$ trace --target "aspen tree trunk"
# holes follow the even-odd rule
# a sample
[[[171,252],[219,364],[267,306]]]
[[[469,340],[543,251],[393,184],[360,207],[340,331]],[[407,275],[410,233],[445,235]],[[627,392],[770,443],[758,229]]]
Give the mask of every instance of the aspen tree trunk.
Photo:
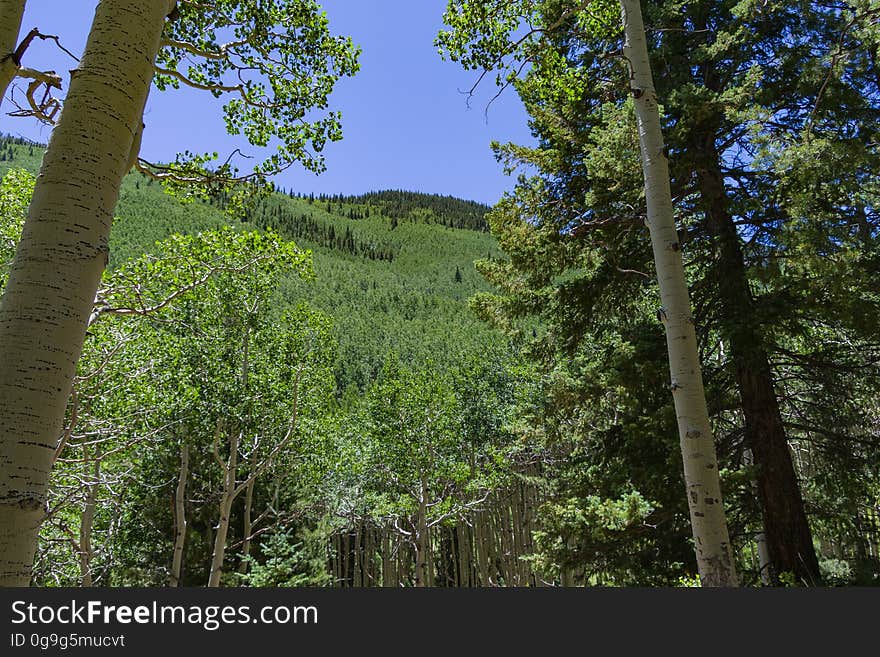
[[[397,542],[398,542],[397,557],[397,573],[396,578],[397,586],[401,586],[403,582],[407,580],[407,575],[405,565],[405,561],[406,543],[403,543],[398,537]]]
[[[208,587],[218,587],[220,584],[233,502],[235,498],[236,482],[236,476],[238,465],[239,434],[232,432],[230,436],[230,454],[226,466],[224,476],[224,486],[220,506],[220,517],[216,531]]]
[[[387,529],[382,528],[380,536],[381,562],[381,575],[382,579],[381,586],[386,587],[390,586],[391,582],[389,555],[390,550],[389,547],[389,538],[387,534]]]
[[[364,544],[364,553],[363,562],[365,565],[365,574],[363,582],[363,586],[376,586],[375,568],[374,533],[372,526],[365,525]]]
[[[239,565],[238,572],[245,575],[248,572],[249,564],[248,558],[250,553],[252,543],[251,536],[253,529],[252,511],[253,507],[253,496],[255,483],[255,479],[250,479],[245,490],[245,495],[243,515],[243,522],[242,559]]]
[[[500,586],[499,574],[503,564],[499,558],[500,550],[498,542],[499,534],[498,530],[494,522],[494,508],[498,503],[496,499],[487,512],[485,516],[486,523],[484,537],[486,538],[489,572],[488,586]]]
[[[49,472],[98,285],[108,257],[108,236],[122,178],[131,167],[133,141],[139,130],[166,16],[177,1],[102,0],[98,6],[83,58],[71,82],[64,109],[49,142],[0,309],[0,585],[25,585],[29,583],[39,524],[42,517]]]
[[[0,0],[0,105],[1,107],[9,86],[16,76],[20,67],[20,62],[16,61],[14,54],[17,47],[25,6],[25,0]]]
[[[189,461],[189,452],[187,443],[181,443],[179,476],[175,494],[175,538],[173,552],[172,567],[169,585],[173,587],[179,586],[182,571],[183,553],[187,526],[185,500],[185,490],[188,477]]]
[[[457,539],[459,571],[458,586],[463,587],[471,587],[470,577],[469,540],[467,526],[462,523],[457,523],[454,529]]]
[[[91,480],[87,486],[87,494],[80,522],[79,541],[80,552],[79,556],[81,577],[81,587],[93,587],[92,562],[94,555],[91,539],[94,525],[100,476],[100,456],[96,456]]]
[[[496,530],[495,534],[498,540],[500,561],[501,577],[505,586],[511,586],[513,582],[512,561],[511,562],[512,553],[510,542],[510,535],[506,526],[507,506],[509,502],[509,494],[507,498],[497,505],[493,515],[495,519]]]
[[[363,571],[362,548],[362,536],[360,523],[356,522],[354,524],[354,549],[353,547],[354,562],[352,584],[353,587],[363,587]]]
[[[427,515],[427,510],[425,497],[426,493],[425,487],[422,486],[417,515],[416,529],[417,533],[415,544],[416,555],[415,556],[415,587],[424,587],[428,585],[427,576],[427,562],[428,540]]]
[[[516,573],[516,586],[521,586],[525,585],[527,578],[524,568],[524,564],[520,558],[523,554],[522,545],[522,537],[521,530],[524,524],[524,519],[522,511],[522,503],[521,486],[520,482],[514,482],[513,495],[510,510],[510,527],[513,562]]]
[[[576,587],[575,571],[573,566],[569,565],[566,565],[561,568],[560,577],[560,586],[567,588]],[[573,537],[569,537],[567,541],[567,547],[569,552],[573,552],[575,539]]]
[[[341,575],[340,557],[341,545],[341,540],[338,534],[334,534],[331,539],[331,562],[333,577],[333,587],[340,587]]]
[[[671,376],[671,385],[678,423],[688,501],[698,567],[702,586],[734,586],[738,584],[723,506],[713,434],[711,430],[703,385],[693,318],[673,212],[668,168],[656,94],[653,82],[641,9],[639,0],[620,0],[626,40],[623,53],[631,68],[631,84],[638,124],[647,204],[647,216],[662,302],[660,313],[666,330]]]
[[[765,586],[769,586],[773,584],[772,575],[772,563],[765,533],[762,526],[761,530],[755,533],[754,537],[758,558],[759,575],[762,582]],[[753,454],[749,448],[744,449],[744,464],[748,466],[754,466],[754,461]]]
[[[448,554],[449,572],[447,577],[449,586],[457,588],[461,586],[461,579],[462,581],[461,571],[459,537],[456,526],[452,526],[449,530],[449,550]]]

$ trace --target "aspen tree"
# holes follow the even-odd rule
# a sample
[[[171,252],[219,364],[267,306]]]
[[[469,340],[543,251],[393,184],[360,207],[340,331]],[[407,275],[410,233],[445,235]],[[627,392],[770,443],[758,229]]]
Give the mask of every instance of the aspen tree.
[[[17,74],[20,64],[17,60],[15,52],[21,27],[25,6],[25,0],[0,0],[0,106],[10,84]]]
[[[189,474],[189,449],[186,442],[182,439],[180,449],[180,463],[177,486],[175,490],[174,502],[175,513],[174,517],[175,535],[172,560],[172,567],[169,584],[172,587],[176,587],[180,584],[187,525],[186,514],[186,485]]]
[[[697,561],[703,585],[730,586],[737,583],[722,501],[713,437],[708,416],[691,307],[673,213],[668,166],[666,159],[658,105],[652,77],[639,1],[620,0],[625,38],[623,54],[630,68],[630,85],[637,114],[647,205],[648,224],[661,295],[661,306],[658,313],[666,328],[672,390],[676,411]],[[512,2],[497,4],[490,13],[484,3],[467,0],[450,0],[444,18],[450,29],[437,35],[439,48],[468,69],[483,71],[476,84],[493,70],[500,70],[495,82],[503,89],[518,82],[527,62],[540,62],[545,55],[552,55],[552,36],[569,22],[577,22],[584,29],[606,38],[616,38],[608,16],[617,9],[609,0],[584,0],[555,6],[551,3]],[[526,23],[532,27],[523,35],[512,36]]]
[[[678,423],[688,499],[697,560],[701,581],[704,586],[737,586],[737,579],[723,506],[714,440],[708,414],[694,324],[672,204],[669,173],[656,95],[648,53],[641,8],[639,0],[620,0],[625,33],[624,56],[630,68],[630,80],[639,130],[647,207],[647,222],[650,232],[661,297],[660,315],[666,330],[672,389]]]
[[[144,3],[121,0],[103,0],[98,6],[83,58],[73,77],[64,110],[49,143],[0,310],[0,554],[0,585],[27,585],[45,498],[48,475],[99,281],[105,267],[110,226],[122,178],[131,167],[132,146],[139,131],[166,16],[174,9],[174,0]]]
[[[72,75],[64,110],[53,131],[0,308],[0,508],[0,585],[27,585],[44,505],[49,471],[100,278],[107,263],[110,226],[123,176],[135,165],[146,174],[178,187],[224,189],[243,182],[251,183],[242,194],[266,182],[267,177],[298,162],[316,173],[323,169],[322,147],[328,142],[342,138],[338,112],[305,118],[310,108],[324,109],[337,78],[357,72],[358,50],[349,39],[330,36],[327,19],[314,0],[164,0],[145,3],[128,0],[100,0],[81,62]],[[170,165],[153,165],[139,158],[145,103],[154,76],[159,89],[184,85],[232,99],[223,107],[228,130],[261,147],[277,137],[277,151],[242,175],[229,161],[209,170],[214,155],[183,154]],[[235,41],[218,44],[217,32],[234,24]]]

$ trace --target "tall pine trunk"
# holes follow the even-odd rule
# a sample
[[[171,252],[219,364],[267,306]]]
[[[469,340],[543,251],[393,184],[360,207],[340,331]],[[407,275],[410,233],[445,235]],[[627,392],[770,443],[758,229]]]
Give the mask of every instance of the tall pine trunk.
[[[733,219],[713,143],[702,143],[702,151],[708,155],[696,171],[709,229],[717,243],[717,276],[721,314],[721,333],[729,342],[745,423],[745,439],[754,459],[758,497],[762,511],[765,538],[770,560],[770,579],[778,584],[780,575],[785,572],[793,573],[798,581],[810,585],[821,584],[821,576],[807,517],[783,422],[768,354],[755,319],[757,315],[748,280],[740,239]]]
[[[72,79],[64,108],[45,155],[4,296],[0,304],[0,585],[28,585],[39,525],[42,519],[50,468],[100,278],[107,263],[110,227],[122,179],[132,164],[132,146],[139,131],[166,16],[175,5],[175,0],[100,0],[82,60]]]
[[[631,87],[635,101],[643,168],[648,222],[662,302],[660,315],[665,325],[671,375],[671,385],[678,424],[686,487],[698,569],[703,586],[737,586],[737,579],[723,506],[714,440],[709,420],[690,301],[673,213],[669,174],[657,100],[648,53],[641,8],[639,0],[620,0],[625,36],[624,55],[631,68]]]
[[[0,0],[0,107],[3,102],[10,84],[14,79],[20,67],[20,62],[16,61],[14,54],[17,47],[25,6],[25,0]]]

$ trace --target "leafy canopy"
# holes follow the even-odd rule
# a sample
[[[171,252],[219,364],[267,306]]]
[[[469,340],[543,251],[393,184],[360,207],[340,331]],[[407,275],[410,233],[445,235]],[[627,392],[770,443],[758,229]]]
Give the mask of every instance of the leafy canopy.
[[[168,23],[157,61],[156,86],[161,90],[188,86],[228,99],[222,110],[227,129],[231,135],[243,135],[252,146],[275,148],[273,153],[251,167],[251,171],[241,175],[231,156],[219,164],[217,153],[183,153],[170,165],[141,164],[173,188],[201,182],[214,192],[235,181],[264,185],[266,178],[299,162],[308,170],[319,173],[325,168],[322,152],[327,142],[341,139],[341,112],[328,110],[328,98],[339,78],[356,74],[360,50],[350,38],[331,35],[326,14],[314,0],[212,0],[208,2],[179,1],[176,19]]]

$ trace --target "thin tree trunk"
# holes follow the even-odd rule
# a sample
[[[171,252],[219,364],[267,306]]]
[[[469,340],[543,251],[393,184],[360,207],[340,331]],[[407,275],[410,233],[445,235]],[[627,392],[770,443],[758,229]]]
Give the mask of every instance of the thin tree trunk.
[[[51,464],[99,282],[107,262],[110,227],[123,175],[131,168],[133,144],[140,128],[165,19],[176,1],[102,0],[98,5],[85,52],[72,81],[64,109],[52,136],[38,177],[28,215],[0,307],[0,585],[25,585],[29,582]]]
[[[398,536],[397,561],[397,574],[396,578],[397,584],[399,587],[407,578],[405,566],[405,547],[408,543],[401,541]]]
[[[497,500],[486,513],[486,527],[487,551],[489,559],[489,585],[496,586],[500,585],[499,577],[503,563],[500,557],[500,550],[499,543],[500,533],[495,524],[494,509],[498,503]]]
[[[362,554],[362,527],[360,523],[355,520],[354,527],[354,547],[353,551],[354,555],[353,587],[363,587],[364,569]]]
[[[508,513],[508,506],[510,502],[509,492],[503,501],[497,505],[494,513],[496,529],[496,535],[498,539],[500,560],[501,578],[505,587],[509,587],[514,585],[515,573],[514,575],[513,552],[510,541],[511,537],[507,521]]]
[[[186,443],[182,441],[180,449],[180,464],[178,481],[175,493],[175,538],[173,552],[172,567],[169,585],[173,587],[179,587],[182,570],[183,556],[187,525],[185,504],[186,498],[185,492],[189,469],[189,449]]]
[[[382,578],[381,587],[388,587],[391,582],[389,555],[389,540],[386,528],[382,528],[380,536],[381,562],[381,574]]]
[[[620,0],[626,40],[623,53],[631,68],[631,84],[638,124],[647,204],[647,215],[662,304],[660,314],[666,330],[671,376],[671,385],[678,424],[688,501],[698,569],[703,586],[734,586],[738,585],[722,499],[714,440],[709,420],[690,301],[672,207],[669,175],[658,105],[648,53],[641,8],[639,0]]]
[[[424,544],[425,548],[425,556],[426,576],[425,578],[426,586],[431,587],[437,586],[435,580],[436,572],[437,545],[435,547],[435,537],[431,527],[426,524],[426,531]]]
[[[342,564],[341,562],[342,573],[341,582],[343,582],[342,586],[347,587],[351,587],[352,585],[349,580],[350,564],[350,530],[347,526],[345,532],[342,536],[341,542],[342,548]]]
[[[517,574],[517,586],[527,586],[529,576],[527,564],[522,558],[525,554],[525,531],[526,523],[525,500],[525,485],[517,480],[514,484],[514,495],[511,516],[511,532],[513,541],[513,553]]]
[[[462,522],[456,524],[455,531],[457,536],[457,540],[459,569],[459,578],[458,585],[461,587],[471,587],[471,582],[469,549],[469,534],[467,525]]]
[[[230,452],[224,474],[224,486],[220,506],[220,516],[215,535],[211,568],[209,578],[208,587],[218,587],[221,579],[229,526],[230,522],[232,506],[235,498],[236,484],[236,476],[238,465],[239,434],[233,431],[230,435]]]
[[[333,578],[333,587],[340,587],[341,577],[340,552],[341,554],[341,539],[338,532],[331,537],[331,559]]]
[[[428,585],[427,576],[427,565],[428,537],[426,500],[424,498],[426,492],[424,487],[422,487],[422,493],[419,500],[418,506],[416,528],[417,533],[415,543],[416,556],[415,565],[415,587],[424,587]]]
[[[489,562],[485,524],[486,511],[480,511],[477,515],[474,522],[474,544],[480,580],[479,587],[487,587],[491,585],[491,573],[489,569]]]
[[[248,558],[250,553],[252,543],[251,536],[253,529],[252,513],[255,479],[250,479],[245,490],[245,495],[243,515],[243,523],[242,558],[237,571],[241,574],[245,574],[248,572],[249,564]]]
[[[21,64],[17,59],[15,53],[21,28],[25,5],[25,0],[0,0],[0,105],[1,107],[9,86],[16,76]]]
[[[363,586],[375,586],[376,578],[374,572],[375,565],[374,554],[374,532],[372,526],[368,526],[364,523],[364,538],[363,540],[364,548],[362,561],[365,568],[364,575]]]
[[[93,587],[92,562],[94,555],[91,541],[94,525],[100,476],[100,456],[96,456],[91,480],[87,486],[87,493],[80,522],[79,541],[79,555],[81,578],[81,587]]]

